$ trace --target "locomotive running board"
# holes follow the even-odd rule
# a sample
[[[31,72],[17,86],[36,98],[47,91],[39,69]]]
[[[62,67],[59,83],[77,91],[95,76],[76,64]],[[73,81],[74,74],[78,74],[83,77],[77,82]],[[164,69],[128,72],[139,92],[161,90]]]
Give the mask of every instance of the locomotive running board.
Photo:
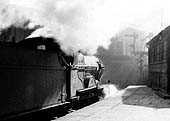
[[[79,97],[77,105],[77,109],[79,109],[86,106],[98,101],[99,101],[101,93],[103,89],[104,88],[96,87],[89,87],[91,88],[80,89],[76,91],[76,96],[78,96]]]
[[[93,93],[91,92],[95,93],[93,92],[97,93],[100,93],[103,89],[104,88],[96,87],[89,87],[91,88],[80,89],[76,91],[76,96],[86,95],[88,93]]]

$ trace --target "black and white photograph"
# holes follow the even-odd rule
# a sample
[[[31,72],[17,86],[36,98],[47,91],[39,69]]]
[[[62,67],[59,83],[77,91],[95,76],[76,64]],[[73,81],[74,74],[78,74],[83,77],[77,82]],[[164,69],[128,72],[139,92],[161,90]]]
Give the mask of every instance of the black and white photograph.
[[[0,121],[95,121],[170,121],[170,5],[170,1],[166,0],[0,0]]]

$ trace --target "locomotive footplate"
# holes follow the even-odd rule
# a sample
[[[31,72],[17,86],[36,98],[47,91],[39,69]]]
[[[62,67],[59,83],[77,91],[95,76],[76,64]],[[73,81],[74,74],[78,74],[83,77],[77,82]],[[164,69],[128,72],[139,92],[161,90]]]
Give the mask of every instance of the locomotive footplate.
[[[80,89],[76,91],[76,96],[79,96],[78,104],[78,108],[80,108],[86,106],[95,102],[99,101],[99,96],[100,96],[103,89],[104,88],[96,87],[89,87],[91,88]]]
[[[98,92],[102,91],[103,88],[99,87],[88,87],[90,88],[81,89],[77,90],[76,93],[77,96],[86,95],[87,93],[91,93],[91,94],[95,92],[96,93],[98,94]]]

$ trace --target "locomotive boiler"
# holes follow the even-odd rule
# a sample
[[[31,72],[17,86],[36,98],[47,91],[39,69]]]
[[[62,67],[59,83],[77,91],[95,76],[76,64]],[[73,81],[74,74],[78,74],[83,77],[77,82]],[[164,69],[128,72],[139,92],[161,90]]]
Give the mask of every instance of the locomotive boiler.
[[[85,105],[85,102],[92,103],[92,100],[97,101],[99,98],[100,93],[102,89],[98,86],[98,82],[101,78],[104,70],[104,66],[101,60],[94,56],[90,56],[84,55],[80,52],[74,55],[68,55],[63,52],[60,48],[59,44],[53,41],[55,40],[51,38],[35,37],[37,38],[29,38],[21,41],[17,43],[0,43],[0,78],[1,82],[0,87],[0,94],[1,98],[0,103],[0,120],[5,120],[11,118],[20,116],[25,115],[39,111],[46,110],[53,108],[58,108],[68,110],[71,108],[79,108]]]

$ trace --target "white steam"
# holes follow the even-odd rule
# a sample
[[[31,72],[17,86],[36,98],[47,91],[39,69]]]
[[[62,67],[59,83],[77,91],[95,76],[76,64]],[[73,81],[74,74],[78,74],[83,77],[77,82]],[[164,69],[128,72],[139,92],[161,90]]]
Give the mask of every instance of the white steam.
[[[116,96],[120,93],[120,89],[119,91],[116,86],[112,84],[104,84],[106,85],[101,85],[102,89],[103,87],[102,95],[103,93],[103,98],[107,98]]]
[[[150,31],[155,33],[161,30],[160,23],[162,21],[162,29],[169,24],[170,18],[167,13],[169,13],[168,1],[166,0],[163,2],[160,0],[156,1],[152,0],[130,0],[126,1],[120,0],[119,1],[115,0],[19,0],[0,0],[0,29],[3,29],[12,25],[22,26],[24,22],[29,21],[29,25],[26,27],[32,28],[38,25],[42,27],[38,29],[30,36],[37,36],[54,37],[58,41],[64,50],[69,51],[73,51],[82,50],[87,52],[91,54],[95,53],[98,46],[102,46],[107,48],[110,43],[110,38],[116,33],[122,29],[127,26],[133,26],[137,27],[142,30],[148,32]],[[165,12],[163,17],[160,16],[162,15],[160,11]],[[166,18],[166,20],[162,20],[161,18]],[[166,10],[161,8],[166,7]]]

